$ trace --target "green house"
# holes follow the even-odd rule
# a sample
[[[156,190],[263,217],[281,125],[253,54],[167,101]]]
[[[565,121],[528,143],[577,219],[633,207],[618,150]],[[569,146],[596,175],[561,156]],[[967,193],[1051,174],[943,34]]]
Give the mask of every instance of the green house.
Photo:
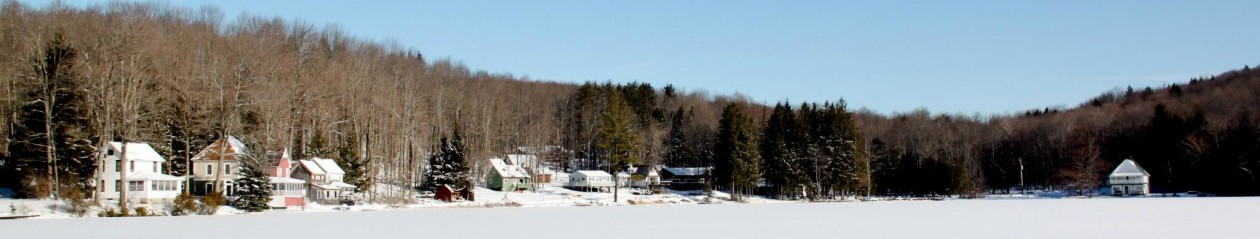
[[[533,189],[534,184],[527,171],[518,165],[509,164],[500,158],[491,158],[490,161],[492,168],[486,175],[486,187],[493,190],[506,191],[520,191]]]

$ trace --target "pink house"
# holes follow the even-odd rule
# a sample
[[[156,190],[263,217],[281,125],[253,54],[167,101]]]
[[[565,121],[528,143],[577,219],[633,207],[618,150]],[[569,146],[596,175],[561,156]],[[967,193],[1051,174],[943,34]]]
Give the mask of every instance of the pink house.
[[[268,205],[273,208],[301,207],[305,205],[306,188],[304,180],[295,179],[291,177],[293,163],[290,156],[288,149],[286,148],[278,162],[271,172],[270,182],[272,187],[272,194],[271,199]]]

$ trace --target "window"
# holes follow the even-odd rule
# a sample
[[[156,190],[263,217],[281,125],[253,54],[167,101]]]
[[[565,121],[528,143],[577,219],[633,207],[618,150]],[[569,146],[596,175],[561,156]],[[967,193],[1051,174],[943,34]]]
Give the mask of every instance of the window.
[[[120,192],[121,184],[122,184],[120,180],[116,180],[115,183],[114,192]]]
[[[224,167],[224,174],[225,174],[229,175],[233,173],[231,173],[231,165],[229,164],[225,164]]]
[[[115,160],[115,172],[121,172],[121,160]]]
[[[128,184],[128,190],[131,191],[143,191],[144,187],[144,182],[142,181],[129,181]]]
[[[97,186],[100,188],[100,192],[105,192],[105,188],[106,182],[104,180],[100,180],[100,184]]]
[[[152,164],[152,168],[153,168],[152,172],[156,172],[160,173],[157,162],[151,162]]]
[[[150,186],[152,191],[157,191],[163,189],[163,182],[165,181],[154,181]]]
[[[134,172],[135,170],[135,161],[129,161],[129,172]]]
[[[206,165],[206,174],[211,175],[213,174],[213,169],[212,165]]]
[[[112,156],[114,155],[114,151],[112,149],[108,149],[107,152],[107,156]]]

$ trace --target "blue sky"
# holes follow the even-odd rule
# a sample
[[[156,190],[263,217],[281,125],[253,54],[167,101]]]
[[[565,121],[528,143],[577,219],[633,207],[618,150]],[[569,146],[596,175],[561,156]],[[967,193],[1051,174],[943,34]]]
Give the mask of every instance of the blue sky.
[[[1075,105],[1115,87],[1161,86],[1260,63],[1260,13],[1260,1],[880,1],[876,2],[818,1],[314,1],[174,1],[173,5],[193,7],[216,5],[232,19],[242,13],[305,21],[321,26],[336,23],[348,33],[364,39],[393,42],[422,51],[430,59],[450,57],[473,68],[563,82],[602,81],[625,82],[638,81],[660,86],[672,84],[685,89],[703,89],[720,94],[740,92],[762,102],[848,100],[851,107],[865,107],[881,113],[905,112],[921,107],[940,113],[993,114],[1012,113],[1035,108]],[[68,1],[81,6],[100,1]]]

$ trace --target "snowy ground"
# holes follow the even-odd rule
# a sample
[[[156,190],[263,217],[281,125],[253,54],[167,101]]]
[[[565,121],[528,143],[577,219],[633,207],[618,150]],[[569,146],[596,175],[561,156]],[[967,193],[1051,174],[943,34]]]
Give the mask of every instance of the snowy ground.
[[[326,213],[269,213],[227,216],[151,217],[145,218],[101,218],[0,221],[0,233],[5,238],[276,238],[426,238],[438,236],[453,238],[840,238],[1251,238],[1260,233],[1260,198],[1115,198],[1069,199],[905,201],[772,204],[743,204],[534,208],[528,207],[489,208],[448,208]]]

